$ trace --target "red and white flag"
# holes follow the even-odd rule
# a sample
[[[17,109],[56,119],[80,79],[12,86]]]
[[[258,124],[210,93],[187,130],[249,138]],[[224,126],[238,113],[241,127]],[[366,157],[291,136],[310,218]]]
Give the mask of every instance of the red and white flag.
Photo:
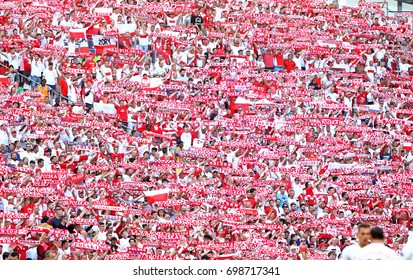
[[[86,35],[88,36],[89,39],[90,37],[90,36],[94,35],[98,35],[99,33],[99,29],[100,25],[98,24],[96,24],[94,25],[87,29],[89,30],[86,31]]]
[[[134,37],[136,30],[136,24],[117,24],[116,27],[120,36],[125,35],[128,31],[132,37],[133,35]]]
[[[83,38],[84,39],[79,40],[79,52],[82,53],[88,53],[89,51],[88,41],[87,40]]]
[[[85,38],[86,38],[86,34],[87,28],[81,28],[77,29],[71,29],[69,30],[69,34],[70,38],[80,39]]]
[[[407,151],[411,151],[412,149],[412,143],[408,142],[405,142],[403,145],[403,149]]]
[[[94,35],[92,36],[93,40],[93,44],[97,55],[101,55],[103,54],[105,49],[111,49],[116,48],[116,39],[113,37],[106,37],[99,35]]]
[[[155,202],[168,200],[169,191],[171,190],[167,189],[160,189],[162,190],[149,191],[145,191],[144,194],[146,197],[149,203],[149,204],[153,204]]]

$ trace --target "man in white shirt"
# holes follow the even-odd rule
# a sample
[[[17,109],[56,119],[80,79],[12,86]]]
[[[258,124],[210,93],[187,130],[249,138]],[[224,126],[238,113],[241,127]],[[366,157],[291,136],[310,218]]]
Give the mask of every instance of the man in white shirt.
[[[14,67],[14,69],[19,69],[19,66],[21,58],[21,53],[16,52],[16,50],[12,48],[11,50],[10,48],[10,53],[7,54],[7,59],[10,65]]]
[[[357,236],[358,242],[347,247],[343,249],[343,251],[340,257],[340,260],[356,260],[358,254],[361,249],[369,244],[370,234],[370,225],[362,223],[358,225],[358,229]]]
[[[393,250],[388,247],[384,245],[385,238],[383,229],[379,228],[380,227],[376,227],[371,230],[371,239],[372,243],[366,246],[359,251],[357,260],[397,260],[397,254]]]
[[[53,68],[53,62],[49,62],[48,64],[48,68],[44,70],[43,75],[47,85],[54,90],[56,89],[56,84],[58,75],[56,69]]]
[[[105,227],[104,223],[100,223],[99,226],[99,230],[97,234],[98,234],[97,239],[97,240],[101,240],[104,241],[108,238],[106,237],[107,231],[105,231]]]
[[[31,77],[32,83],[31,85],[33,88],[38,86],[39,85],[41,81],[42,73],[44,70],[44,65],[40,59],[39,55],[35,54],[34,58],[31,62]]]
[[[165,77],[167,73],[168,67],[165,65],[163,60],[160,60],[158,66],[155,66],[151,74],[152,74],[152,78],[163,78]]]
[[[122,237],[119,241],[120,243],[119,247],[122,248],[126,248],[130,247],[130,242],[129,244],[130,238],[129,239],[128,235],[127,231],[123,231],[122,233]]]
[[[184,132],[181,134],[180,139],[183,143],[183,147],[185,151],[189,150],[192,145],[192,135],[191,133],[188,125],[185,125],[184,128]]]
[[[374,82],[375,75],[377,71],[376,68],[373,63],[373,60],[369,61],[369,64],[365,67],[365,71],[368,77],[370,82]]]
[[[57,79],[58,75],[56,69],[53,68],[53,62],[49,62],[48,65],[48,67],[44,70],[43,75],[47,85],[48,85],[49,91],[49,99],[51,100],[52,104],[53,106],[54,104],[54,100],[55,100],[54,96],[54,92],[56,89]]]
[[[62,260],[65,256],[65,258],[69,257],[71,253],[68,241],[64,240],[62,241],[61,242],[61,248],[58,248],[58,260]]]
[[[64,18],[60,21],[59,25],[65,27],[71,27],[73,26],[73,22],[70,18],[70,14],[71,13],[67,12],[64,14]]]
[[[405,245],[400,255],[400,257],[404,260],[413,260],[413,240],[411,237],[408,242]]]
[[[5,129],[4,124],[2,120],[0,123],[0,145],[5,145],[5,146],[9,145],[9,134],[7,132],[6,127]]]

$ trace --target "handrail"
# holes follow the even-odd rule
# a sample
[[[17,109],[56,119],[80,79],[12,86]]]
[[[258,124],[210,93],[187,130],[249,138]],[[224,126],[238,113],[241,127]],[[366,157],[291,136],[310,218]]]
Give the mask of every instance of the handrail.
[[[17,71],[15,73],[20,76],[23,77],[24,77],[30,81],[31,81],[30,77],[27,76],[22,74]],[[52,89],[51,87],[49,90],[54,93],[56,94],[60,94],[61,93],[57,91]],[[0,66],[2,66],[6,68],[7,68],[11,67],[7,65],[0,62]]]

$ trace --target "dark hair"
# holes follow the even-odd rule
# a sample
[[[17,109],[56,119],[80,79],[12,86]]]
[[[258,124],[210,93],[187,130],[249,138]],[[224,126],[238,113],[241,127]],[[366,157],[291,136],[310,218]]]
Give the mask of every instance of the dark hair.
[[[207,240],[208,240],[212,241],[213,239],[210,235],[206,234],[205,236],[204,234],[204,239]]]
[[[75,225],[74,224],[70,224],[67,228],[67,230],[70,232],[68,233],[74,234],[75,232]],[[63,240],[62,242],[62,246],[64,244]]]
[[[10,257],[17,258],[15,257],[20,258],[20,256],[18,252],[14,251],[10,253]]]
[[[378,227],[375,227],[371,229],[371,239],[374,240],[384,240],[384,232],[382,228]]]
[[[370,225],[365,223],[360,223],[358,226],[358,228],[359,232],[361,228],[370,228]]]
[[[47,223],[49,221],[49,217],[47,216],[43,216],[41,220],[41,223]]]

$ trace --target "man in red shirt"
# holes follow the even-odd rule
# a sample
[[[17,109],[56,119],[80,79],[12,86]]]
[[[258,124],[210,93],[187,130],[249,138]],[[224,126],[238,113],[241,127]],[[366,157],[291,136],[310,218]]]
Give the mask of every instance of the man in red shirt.
[[[291,59],[293,59],[293,55],[291,54],[289,54],[287,59],[284,61],[284,65],[287,72],[290,72],[294,70],[295,68],[296,70],[296,66],[295,62]]]
[[[47,208],[46,210],[42,212],[42,216],[45,217],[43,216],[47,216],[49,217],[49,221],[54,217],[55,213],[54,208],[55,206],[53,202],[51,201],[50,200],[47,204]]]
[[[262,55],[265,68],[265,70],[268,70],[273,71],[274,69],[274,59],[275,55],[273,54],[272,50],[266,50]]]
[[[274,55],[274,71],[281,71],[285,69],[284,56],[284,54],[279,48]]]
[[[24,205],[21,210],[21,213],[25,213],[29,214],[29,215],[33,213],[34,206],[35,205],[31,203],[31,199],[30,198],[26,198],[24,202]]]
[[[61,99],[67,101],[68,99],[68,85],[67,80],[69,77],[69,73],[65,72],[62,78],[61,76],[59,82],[60,89]]]
[[[126,132],[128,128],[128,105],[123,99],[120,103],[120,105],[116,104],[115,108],[117,112],[118,118],[122,123],[123,125],[122,127]]]

